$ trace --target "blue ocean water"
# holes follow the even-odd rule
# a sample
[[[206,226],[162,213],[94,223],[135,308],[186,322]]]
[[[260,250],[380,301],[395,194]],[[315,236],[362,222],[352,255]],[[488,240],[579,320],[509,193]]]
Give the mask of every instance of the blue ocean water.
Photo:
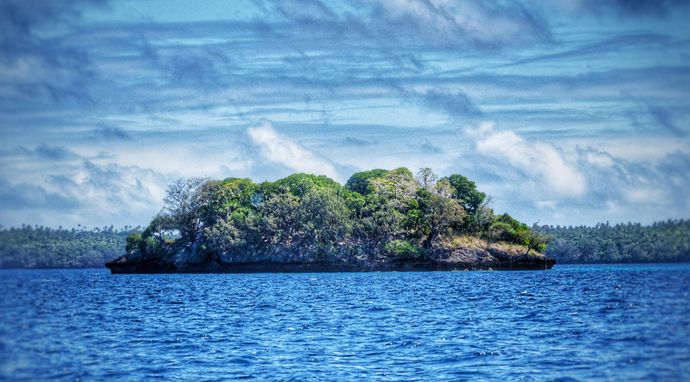
[[[690,380],[690,265],[625,265],[571,266],[559,265],[549,271],[477,272],[284,274],[111,275],[105,270],[0,270],[0,380],[218,380],[241,379],[306,381],[313,380],[658,380]]]

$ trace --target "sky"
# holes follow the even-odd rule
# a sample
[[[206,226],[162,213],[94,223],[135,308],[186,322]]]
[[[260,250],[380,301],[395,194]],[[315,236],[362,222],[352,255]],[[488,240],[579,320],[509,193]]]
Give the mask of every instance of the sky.
[[[439,175],[464,174],[492,197],[491,207],[531,224],[576,225],[603,222],[642,222],[690,217],[690,0],[553,0],[531,1],[477,0],[210,1],[2,0],[0,4],[0,226],[35,224],[55,227],[144,225],[160,210],[167,183],[182,177],[248,177],[258,181],[278,179],[295,172],[321,173],[344,183],[353,172],[375,168],[430,167]]]

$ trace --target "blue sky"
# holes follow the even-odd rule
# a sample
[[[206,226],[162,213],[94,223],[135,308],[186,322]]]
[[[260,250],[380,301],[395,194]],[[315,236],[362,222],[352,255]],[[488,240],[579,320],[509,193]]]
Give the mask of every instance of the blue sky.
[[[0,7],[0,224],[10,227],[24,223],[54,226],[144,225],[160,208],[166,184],[180,176],[245,177],[270,181],[298,171],[325,174],[343,182],[355,171],[374,168],[430,167],[442,175],[461,173],[475,180],[480,188],[492,196],[495,211],[508,212],[528,223],[561,224],[591,224],[599,221],[648,223],[665,218],[690,218],[690,2],[618,0],[468,1],[437,0],[255,1],[2,1]]]

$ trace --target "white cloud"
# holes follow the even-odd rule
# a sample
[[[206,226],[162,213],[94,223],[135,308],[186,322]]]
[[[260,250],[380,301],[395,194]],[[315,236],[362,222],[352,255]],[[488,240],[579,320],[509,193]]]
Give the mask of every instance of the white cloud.
[[[593,149],[590,148],[585,150],[580,150],[584,160],[590,165],[601,168],[611,168],[614,164],[614,158],[610,154]]]
[[[630,203],[637,204],[648,204],[646,205],[654,204],[663,203],[668,200],[666,193],[662,190],[649,187],[637,188],[629,187],[622,190],[623,195],[626,201]]]
[[[545,184],[554,193],[563,196],[575,197],[583,195],[587,190],[587,181],[583,173],[576,167],[566,161],[559,149],[548,143],[540,141],[528,141],[512,131],[497,131],[492,123],[484,123],[470,134],[476,139],[476,147],[481,154],[503,160],[527,174],[532,174]]]
[[[247,132],[252,142],[258,146],[263,156],[270,161],[276,163],[283,165],[296,171],[328,176],[337,179],[339,178],[336,168],[332,163],[287,137],[279,134],[275,130],[270,123],[264,122],[260,126],[248,128]]]
[[[557,206],[557,201],[553,200],[540,200],[535,203],[536,206],[541,209],[547,208],[550,209],[555,209]]]

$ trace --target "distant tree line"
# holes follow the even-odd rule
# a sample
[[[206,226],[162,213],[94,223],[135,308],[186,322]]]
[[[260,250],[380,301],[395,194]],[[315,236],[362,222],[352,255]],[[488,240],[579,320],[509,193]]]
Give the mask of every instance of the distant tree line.
[[[611,225],[607,223],[601,223],[594,226],[533,226],[534,229],[550,238],[550,242],[546,250],[545,254],[556,259],[559,263],[627,263],[650,262],[690,262],[690,220],[669,220],[646,226],[636,223],[632,223]]]
[[[16,228],[0,228],[0,268],[78,268],[103,267],[104,262],[122,254],[125,248],[126,237],[135,232],[141,232],[141,227],[126,227],[116,229],[112,226],[90,229],[80,226],[72,229],[54,228],[39,226],[24,225]]]

